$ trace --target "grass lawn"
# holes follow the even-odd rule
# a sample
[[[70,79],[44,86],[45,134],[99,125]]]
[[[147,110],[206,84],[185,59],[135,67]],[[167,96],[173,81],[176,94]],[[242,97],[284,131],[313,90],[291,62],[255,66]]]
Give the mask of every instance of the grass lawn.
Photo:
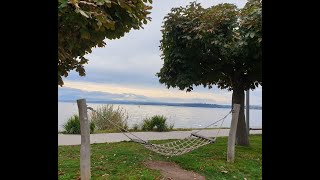
[[[254,179],[262,179],[262,135],[250,135],[250,147],[246,147],[236,146],[235,155],[235,164],[226,163],[227,137],[218,137],[216,143],[207,145],[191,152],[177,157],[166,157],[150,151],[139,144],[131,142],[107,143],[91,145],[91,175],[93,180],[112,179],[162,179],[159,171],[146,168],[143,164],[144,161],[151,160],[169,161],[174,162],[185,169],[194,171],[206,177],[206,179]],[[80,175],[80,145],[76,146],[59,146],[58,151],[59,155],[58,174],[60,180],[66,180],[77,179]],[[154,143],[159,143],[168,142],[168,140],[163,141],[150,141]]]

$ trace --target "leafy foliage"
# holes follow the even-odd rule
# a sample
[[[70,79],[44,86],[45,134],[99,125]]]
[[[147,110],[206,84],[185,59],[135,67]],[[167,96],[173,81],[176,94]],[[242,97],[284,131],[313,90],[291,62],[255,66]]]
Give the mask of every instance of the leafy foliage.
[[[74,115],[68,119],[66,123],[63,125],[64,131],[65,129],[64,133],[69,134],[81,134],[80,121],[79,116],[75,114],[76,115]],[[95,129],[95,124],[91,122],[90,123],[90,133],[93,133]]]
[[[166,121],[167,119],[167,118],[161,115],[156,115],[150,118],[147,118],[143,120],[141,129],[144,131],[153,131],[153,130],[161,132],[171,130],[173,129],[173,125],[171,125],[169,126]]]
[[[141,130],[146,131],[152,131],[154,127],[151,122],[151,119],[149,118],[145,118],[147,119],[144,119],[142,123]]]
[[[201,5],[194,2],[186,7],[173,8],[171,12],[166,16],[162,31],[163,34],[160,47],[164,64],[157,76],[160,78],[160,82],[166,84],[168,88],[173,87],[178,87],[182,90],[192,91],[194,86],[202,85],[210,88],[215,85],[222,89],[232,90],[236,86],[240,86],[243,90],[254,89],[259,85],[262,85],[261,70],[261,64],[262,60],[261,53],[262,34],[261,23],[261,0],[250,0],[243,9],[238,9],[235,5],[226,3],[213,6],[207,9],[202,8]]]
[[[67,77],[69,72],[75,69],[81,77],[85,75],[84,64],[88,63],[88,59],[84,57],[87,54],[92,52],[91,49],[95,47],[103,47],[107,44],[103,41],[106,39],[117,39],[123,36],[132,29],[138,29],[143,28],[143,24],[146,24],[151,18],[146,16],[150,14],[149,10],[153,8],[146,3],[152,3],[152,0],[132,0],[130,1],[124,0],[59,0],[58,15],[58,83],[61,87],[63,84],[62,76]]]

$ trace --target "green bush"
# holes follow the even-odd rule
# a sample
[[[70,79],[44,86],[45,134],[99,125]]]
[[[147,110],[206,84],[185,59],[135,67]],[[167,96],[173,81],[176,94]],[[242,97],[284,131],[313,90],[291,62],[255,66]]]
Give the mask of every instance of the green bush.
[[[156,115],[152,117],[144,119],[142,123],[142,127],[141,129],[145,131],[157,131],[161,132],[165,131],[172,130],[174,125],[168,125],[166,121],[167,119],[167,118],[161,115]]]
[[[97,113],[95,112],[91,112],[90,116],[92,121],[95,125],[98,131],[99,130],[107,130],[113,132],[119,132],[120,130],[115,125],[110,122],[111,121],[121,127],[125,129],[129,128],[128,127],[127,121],[128,117],[128,113],[122,108],[120,108],[120,106],[116,109],[112,106],[114,105],[103,105],[96,108]]]
[[[81,134],[80,125],[80,121],[79,116],[75,114],[76,115],[74,115],[68,119],[66,123],[63,126],[65,135],[66,134]],[[90,122],[90,133],[93,133],[95,129],[95,124],[92,122]]]
[[[145,119],[144,119],[142,123],[141,130],[146,131],[152,131],[154,127],[152,123],[151,118],[147,118]]]

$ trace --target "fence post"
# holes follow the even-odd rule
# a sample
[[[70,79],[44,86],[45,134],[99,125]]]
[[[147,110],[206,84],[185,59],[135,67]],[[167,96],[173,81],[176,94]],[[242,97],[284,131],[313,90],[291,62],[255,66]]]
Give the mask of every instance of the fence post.
[[[249,117],[250,111],[249,94],[249,90],[247,90],[246,93],[246,116],[245,114],[247,129],[247,133],[249,137],[250,131],[250,127],[249,123],[250,123]]]
[[[240,108],[240,104],[235,104],[233,105],[233,109],[231,125],[229,133],[228,142],[227,158],[227,162],[231,162],[232,163],[234,162],[235,146],[236,133],[237,127],[238,119]]]
[[[90,158],[90,131],[88,117],[87,113],[87,109],[86,100],[84,99],[78,99],[77,101],[79,112],[80,125],[81,135],[81,139],[80,158],[80,166],[81,180],[90,180],[91,176],[91,172],[90,167],[91,169]]]

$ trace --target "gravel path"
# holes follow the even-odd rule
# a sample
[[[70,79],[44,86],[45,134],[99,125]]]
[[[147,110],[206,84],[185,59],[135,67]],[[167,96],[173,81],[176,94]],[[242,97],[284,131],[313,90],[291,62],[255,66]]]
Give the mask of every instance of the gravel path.
[[[133,132],[133,134],[139,137],[144,140],[155,140],[176,139],[182,139],[188,137],[189,137],[191,132],[196,132],[196,130],[192,130],[194,131],[182,131],[160,132]],[[90,137],[90,144],[99,143],[114,142],[129,141],[129,137],[128,139],[124,134],[120,133],[105,133],[101,134],[91,134]],[[81,136],[79,135],[70,135],[58,134],[58,144],[59,146],[66,145],[80,145],[81,143]],[[218,130],[214,129],[210,130],[202,130],[199,134],[204,136],[211,137],[215,136]],[[224,136],[228,136],[229,134],[229,129],[221,129],[219,133],[218,137]],[[250,134],[262,134],[262,130],[250,130]],[[127,133],[128,136],[135,138],[135,137]]]

